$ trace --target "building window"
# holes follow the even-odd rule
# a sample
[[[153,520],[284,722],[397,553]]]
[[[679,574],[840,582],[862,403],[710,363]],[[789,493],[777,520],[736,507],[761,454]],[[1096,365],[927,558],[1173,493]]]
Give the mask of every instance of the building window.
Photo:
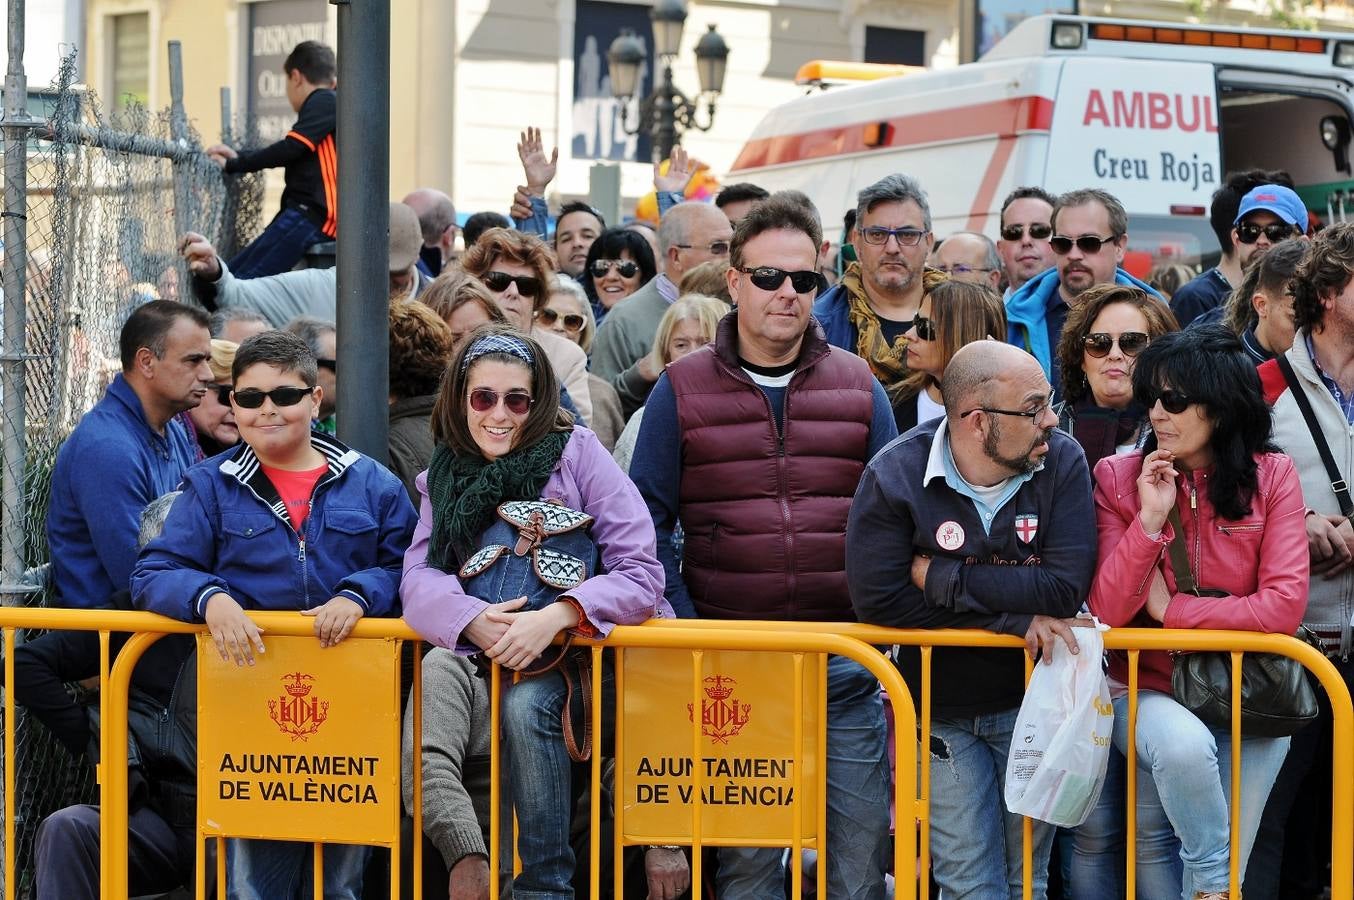
[[[111,16],[111,93],[114,111],[119,112],[132,104],[146,105],[149,101],[150,44],[148,12]]]
[[[872,26],[866,25],[865,38],[864,62],[873,63],[925,66],[927,62],[925,52],[925,32],[921,31]]]
[[[1077,0],[976,0],[977,11],[976,18],[977,38],[975,44],[977,57],[981,57],[1017,25],[1029,17],[1044,14],[1075,14],[1077,10]]]

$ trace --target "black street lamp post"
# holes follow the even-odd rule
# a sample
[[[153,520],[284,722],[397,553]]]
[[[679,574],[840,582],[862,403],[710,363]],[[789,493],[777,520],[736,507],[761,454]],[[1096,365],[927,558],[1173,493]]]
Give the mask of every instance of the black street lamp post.
[[[657,64],[663,75],[652,92],[640,101],[638,120],[632,129],[629,119],[629,102],[636,92],[640,70],[648,58],[643,43],[630,29],[624,29],[607,51],[612,95],[622,102],[622,127],[626,134],[650,133],[655,162],[668,158],[680,139],[680,133],[692,129],[707,131],[713,126],[716,98],[722,90],[729,49],[712,23],[695,47],[700,90],[695,98],[689,98],[673,84],[672,65],[678,51],[687,13],[684,0],[657,0],[651,12]],[[704,106],[704,124],[698,119]]]

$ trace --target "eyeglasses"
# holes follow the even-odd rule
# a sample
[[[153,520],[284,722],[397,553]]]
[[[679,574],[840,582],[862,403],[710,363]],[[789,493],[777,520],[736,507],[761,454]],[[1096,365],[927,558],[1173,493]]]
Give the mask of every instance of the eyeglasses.
[[[973,413],[981,411],[987,413],[1027,418],[1036,421],[1051,407],[1053,401],[1051,397],[1033,410],[1011,410],[988,407],[978,407],[967,411],[961,414],[959,418],[964,418]]]
[[[879,226],[870,226],[859,230],[866,243],[874,245],[886,245],[890,237],[895,238],[901,247],[910,247],[918,245],[928,232],[914,228],[909,228],[892,229]]]
[[[501,395],[497,392],[486,388],[477,388],[470,392],[469,402],[472,409],[478,412],[488,412],[497,406],[501,397],[508,412],[517,415],[524,415],[529,411],[534,401],[530,394],[523,391],[510,391]]]
[[[1029,234],[1032,240],[1047,240],[1052,233],[1051,225],[1040,223],[1032,223],[1028,226],[1017,224],[1005,226],[1000,231],[1001,238],[1009,242],[1022,240],[1027,226]]]
[[[603,278],[614,268],[622,278],[634,277],[639,271],[639,266],[636,262],[629,260],[618,260],[598,259],[593,262],[591,268],[592,273],[595,278]]]
[[[498,271],[489,271],[479,278],[488,288],[496,293],[504,293],[510,284],[516,283],[518,293],[522,296],[528,298],[534,298],[539,295],[541,287],[540,280],[532,276],[512,275]]]
[[[1065,255],[1070,252],[1074,244],[1083,254],[1092,255],[1099,253],[1104,245],[1115,241],[1121,236],[1117,234],[1112,234],[1104,238],[1094,235],[1084,235],[1074,239],[1066,236],[1056,235],[1050,238],[1050,246],[1056,255]]]
[[[928,341],[934,341],[936,338],[936,331],[933,319],[921,316],[919,313],[914,315],[912,322],[912,326],[921,340]]]
[[[1150,337],[1146,334],[1139,332],[1124,332],[1116,337],[1107,333],[1099,332],[1087,334],[1083,340],[1085,353],[1093,358],[1102,358],[1108,355],[1116,341],[1122,353],[1126,356],[1135,357],[1147,346]]]
[[[730,249],[730,242],[726,240],[718,240],[710,243],[706,249],[713,256],[723,256],[728,254]],[[676,246],[682,249],[696,249],[695,245],[677,244],[673,246]]]
[[[557,311],[547,307],[536,311],[533,316],[547,327],[553,327],[557,321],[562,320],[563,326],[568,332],[580,332],[586,322],[584,316],[577,314],[561,314]]]
[[[939,265],[933,267],[938,271],[951,275],[964,275],[976,272],[987,273],[995,270],[990,267],[973,267],[963,264],[957,264],[949,266]]]
[[[316,358],[317,367],[326,369],[335,374],[337,373],[337,362],[335,359],[323,358]]]
[[[235,404],[242,408],[249,409],[256,409],[262,406],[265,398],[271,400],[275,407],[290,407],[299,403],[308,396],[312,395],[313,388],[289,386],[282,386],[266,392],[255,389],[247,389],[243,391],[232,391],[231,395]]]
[[[768,266],[758,267],[738,267],[737,271],[747,275],[754,286],[764,291],[774,291],[780,288],[788,276],[793,289],[798,293],[807,293],[816,289],[818,282],[817,272],[806,270],[788,271]]]
[[[232,389],[231,385],[213,384],[208,383],[207,388],[208,392],[214,393],[219,403],[224,406],[229,406]]]
[[[1251,222],[1247,222],[1236,226],[1237,240],[1241,243],[1249,245],[1256,243],[1262,233],[1272,243],[1278,243],[1298,233],[1297,227],[1284,223],[1272,223],[1264,226]]]
[[[1166,412],[1172,414],[1181,414],[1194,402],[1191,398],[1176,390],[1168,388],[1159,392],[1149,406],[1155,405],[1155,401],[1159,401]]]

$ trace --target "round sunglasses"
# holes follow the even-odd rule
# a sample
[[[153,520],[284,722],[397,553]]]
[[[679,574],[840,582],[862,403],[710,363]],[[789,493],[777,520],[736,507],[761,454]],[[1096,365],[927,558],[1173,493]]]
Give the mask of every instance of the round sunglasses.
[[[1107,356],[1116,342],[1124,356],[1135,357],[1146,347],[1150,340],[1147,334],[1140,332],[1124,332],[1117,336],[1102,332],[1088,333],[1083,339],[1084,351],[1087,355],[1096,358],[1103,358]]]
[[[541,288],[540,280],[532,276],[513,275],[496,270],[485,273],[480,279],[490,290],[499,293],[505,292],[509,285],[515,283],[519,294],[527,298],[534,298],[539,296]]]
[[[632,278],[639,272],[639,267],[636,262],[629,260],[598,259],[591,264],[591,272],[595,278],[603,278],[614,268],[621,278]]]
[[[523,415],[528,413],[534,401],[530,394],[523,391],[509,391],[504,394],[485,388],[478,388],[470,391],[469,400],[470,407],[477,412],[487,412],[495,408],[501,399],[508,412],[517,415]]]
[[[555,310],[547,307],[536,311],[533,316],[543,325],[547,327],[553,327],[557,321],[561,321],[566,331],[573,332],[578,332],[582,330],[585,324],[585,317],[579,314],[562,314]]]

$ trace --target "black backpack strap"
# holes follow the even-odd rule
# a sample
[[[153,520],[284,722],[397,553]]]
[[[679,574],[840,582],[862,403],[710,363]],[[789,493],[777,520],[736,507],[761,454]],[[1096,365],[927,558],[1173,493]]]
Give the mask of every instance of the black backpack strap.
[[[1286,354],[1279,354],[1274,358],[1296,401],[1306,423],[1328,475],[1331,488],[1338,502],[1342,515],[1354,522],[1354,501],[1351,497],[1347,481],[1342,477],[1311,404]]]

